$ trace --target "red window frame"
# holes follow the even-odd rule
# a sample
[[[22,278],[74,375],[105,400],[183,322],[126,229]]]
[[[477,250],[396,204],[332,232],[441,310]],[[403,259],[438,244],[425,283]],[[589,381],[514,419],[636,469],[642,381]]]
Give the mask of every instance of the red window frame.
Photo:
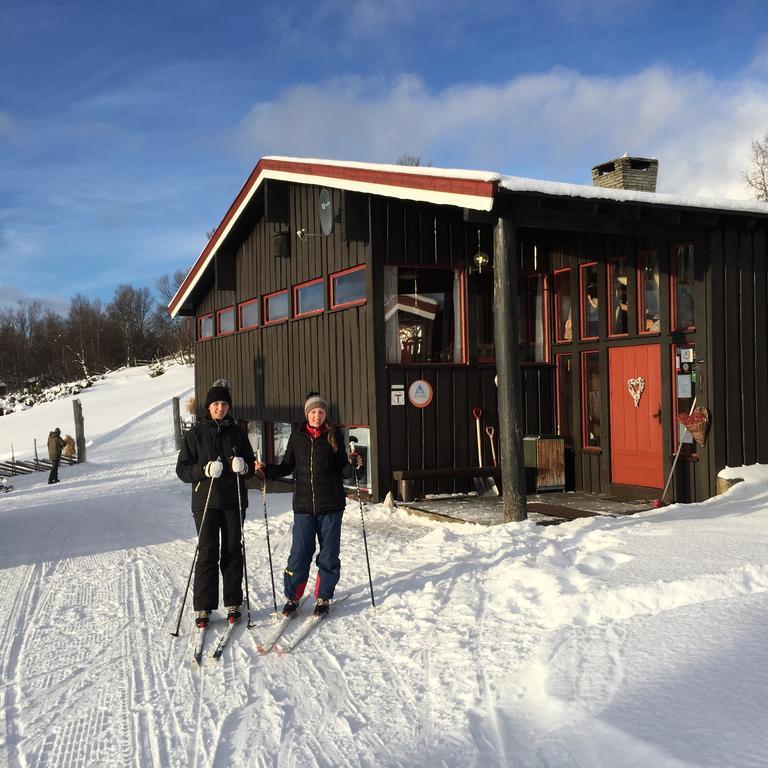
[[[305,312],[299,312],[298,310],[299,304],[298,295],[301,289],[324,282],[324,277],[320,277],[303,283],[298,284],[293,287],[293,317],[296,319],[321,314],[325,311],[325,293],[323,290],[323,307]]]
[[[232,335],[236,329],[236,321],[234,304],[220,309],[216,313],[216,336],[223,336]],[[233,326],[232,330],[221,331],[221,316],[228,312],[232,312],[232,320]]]
[[[553,271],[552,283],[552,287],[554,310],[553,314],[554,316],[555,344],[567,344],[573,342],[573,298],[571,294],[570,278],[571,268],[561,268]],[[560,327],[560,294],[558,290],[558,277],[564,274],[567,275],[569,286],[569,298],[571,302],[571,338],[560,337],[559,333]]]
[[[659,335],[661,330],[661,303],[660,286],[658,291],[657,302],[658,326],[657,330],[646,330],[646,322],[645,311],[646,307],[645,298],[645,267],[649,254],[655,254],[656,264],[659,280],[659,287],[661,281],[659,257],[657,249],[647,249],[638,253],[636,274],[637,292],[637,301],[638,311],[637,315],[638,329],[638,335]]]
[[[678,267],[677,250],[682,247],[691,247],[693,255],[693,262],[692,269],[695,269],[695,247],[693,241],[683,241],[672,244],[670,256],[670,280],[671,330],[674,332],[691,332],[696,330],[696,324],[683,326],[678,324],[677,311],[677,277]],[[693,292],[695,285],[695,276],[692,274],[691,291]],[[693,298],[693,312],[695,320],[695,295]]]
[[[243,331],[253,329],[259,327],[261,316],[261,310],[259,298],[257,297],[252,299],[241,302],[238,305],[238,327],[239,331]],[[246,325],[243,321],[242,312],[244,307],[256,304],[259,317],[255,324]]]
[[[580,339],[584,341],[589,341],[599,339],[599,323],[600,303],[598,294],[598,331],[597,335],[591,336],[586,335],[585,330],[585,326],[587,317],[586,306],[586,293],[584,289],[584,275],[587,269],[591,268],[595,268],[596,273],[595,278],[595,285],[597,286],[599,282],[599,278],[597,274],[598,263],[594,261],[579,265],[579,296],[580,318]]]
[[[291,317],[290,294],[287,288],[264,295],[263,299],[262,326],[264,327],[281,323],[288,321]],[[285,294],[288,298],[289,303],[288,312],[285,316],[274,320],[269,320],[268,305],[270,299],[281,294]]]
[[[587,426],[587,413],[588,411],[586,378],[587,368],[585,362],[587,357],[593,355],[597,357],[598,371],[599,373],[600,359],[600,354],[598,350],[585,350],[580,353],[581,371],[581,426],[582,430],[581,441],[581,446],[583,451],[588,452],[598,453],[602,451],[602,445],[588,445],[586,437],[588,433]],[[600,404],[600,440],[602,444],[602,402]],[[602,401],[602,394],[600,391],[601,400]]]
[[[366,269],[367,264],[363,264],[357,266],[329,274],[329,292],[330,296],[329,309],[334,310],[361,305],[367,303],[367,296],[348,302],[337,304],[335,298],[335,282],[338,278],[357,271],[361,271]]]
[[[630,265],[628,257],[618,257],[608,261],[606,273],[607,283],[608,325],[608,338],[621,338],[629,335],[629,319],[630,315],[629,306],[629,289],[628,282]],[[626,322],[627,330],[622,332],[615,331],[614,313],[614,309],[613,305],[614,301],[614,273],[616,265],[623,261],[625,265],[625,279],[627,280],[626,293],[626,302],[627,306],[626,317]]]
[[[197,324],[197,340],[202,341],[212,339],[214,336],[215,328],[213,320],[213,313],[208,313],[208,314],[201,316],[197,318],[198,323]],[[204,336],[202,334],[202,325],[204,320],[211,320],[211,334]]]
[[[562,403],[562,394],[560,386],[561,382],[561,360],[568,359],[571,364],[571,376],[573,377],[573,357],[572,353],[568,352],[555,354],[556,404],[557,434],[563,437],[566,445],[572,446],[575,441],[575,431],[571,422],[570,427],[571,435],[567,436],[563,434],[562,426],[563,420],[563,409],[568,407],[569,411],[569,421],[572,415],[571,411],[572,407],[572,402]],[[571,380],[571,388],[573,388],[573,378]],[[567,441],[570,436],[570,442]]]

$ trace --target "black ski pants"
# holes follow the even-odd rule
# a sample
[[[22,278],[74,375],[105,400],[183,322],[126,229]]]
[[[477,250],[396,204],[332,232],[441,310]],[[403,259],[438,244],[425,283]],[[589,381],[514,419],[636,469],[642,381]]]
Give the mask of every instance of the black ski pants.
[[[57,459],[52,460],[51,468],[49,473],[48,484],[59,482],[58,471],[61,459],[57,457]]]
[[[243,562],[241,542],[241,520],[236,510],[208,508],[205,514],[204,526],[201,532],[200,527],[203,516],[203,511],[195,512],[195,521],[199,539],[199,547],[195,573],[193,592],[193,607],[195,611],[204,610],[213,610],[218,608],[218,569],[222,574],[224,606],[240,606],[243,601],[242,581],[243,577]]]

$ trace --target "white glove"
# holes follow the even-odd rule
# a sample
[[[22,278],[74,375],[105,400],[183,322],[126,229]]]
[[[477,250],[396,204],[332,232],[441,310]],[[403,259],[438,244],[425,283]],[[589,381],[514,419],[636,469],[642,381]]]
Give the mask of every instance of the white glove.
[[[245,461],[242,457],[238,456],[234,456],[231,463],[231,467],[233,472],[237,474],[245,474],[247,471],[247,466]]]
[[[214,478],[219,478],[223,471],[223,464],[219,459],[209,462],[205,465],[204,470],[204,474],[209,477]]]

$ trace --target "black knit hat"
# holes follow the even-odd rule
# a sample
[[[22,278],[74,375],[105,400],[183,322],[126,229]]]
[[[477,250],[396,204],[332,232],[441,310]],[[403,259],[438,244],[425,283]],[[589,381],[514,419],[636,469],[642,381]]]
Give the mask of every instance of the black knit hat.
[[[205,409],[207,410],[211,404],[220,401],[226,402],[231,408],[232,404],[231,395],[229,389],[225,386],[215,385],[209,389],[205,399]]]

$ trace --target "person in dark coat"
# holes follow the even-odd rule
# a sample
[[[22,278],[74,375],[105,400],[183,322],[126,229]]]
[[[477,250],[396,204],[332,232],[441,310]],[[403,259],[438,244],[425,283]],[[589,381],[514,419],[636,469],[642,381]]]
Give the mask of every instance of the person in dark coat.
[[[339,444],[339,433],[327,419],[328,405],[325,399],[313,392],[308,395],[304,408],[306,421],[290,435],[282,462],[278,465],[256,463],[254,467],[269,479],[279,478],[295,472],[295,488],[293,498],[294,520],[292,534],[292,545],[284,575],[284,593],[287,601],[282,612],[287,617],[294,614],[307,584],[311,562],[318,541],[319,551],[316,561],[318,571],[313,594],[317,599],[314,615],[326,614],[340,576],[340,544],[342,517],[346,501],[342,478],[353,476],[353,466],[362,467],[362,457],[353,451],[348,457],[343,445]]]
[[[198,535],[199,548],[193,587],[193,607],[198,627],[207,626],[211,610],[218,608],[218,569],[222,574],[223,598],[229,622],[239,620],[242,603],[243,559],[241,529],[248,503],[245,479],[253,475],[254,455],[248,439],[231,414],[231,394],[226,386],[214,385],[206,395],[204,417],[184,434],[184,441],[177,460],[176,473],[181,480],[192,484],[192,510]],[[240,516],[238,509],[238,483],[240,488]]]
[[[58,475],[58,471],[61,459],[62,451],[66,444],[64,439],[61,436],[61,431],[58,427],[49,433],[48,440],[48,454],[52,465],[49,473],[48,484],[52,484],[60,482]]]

